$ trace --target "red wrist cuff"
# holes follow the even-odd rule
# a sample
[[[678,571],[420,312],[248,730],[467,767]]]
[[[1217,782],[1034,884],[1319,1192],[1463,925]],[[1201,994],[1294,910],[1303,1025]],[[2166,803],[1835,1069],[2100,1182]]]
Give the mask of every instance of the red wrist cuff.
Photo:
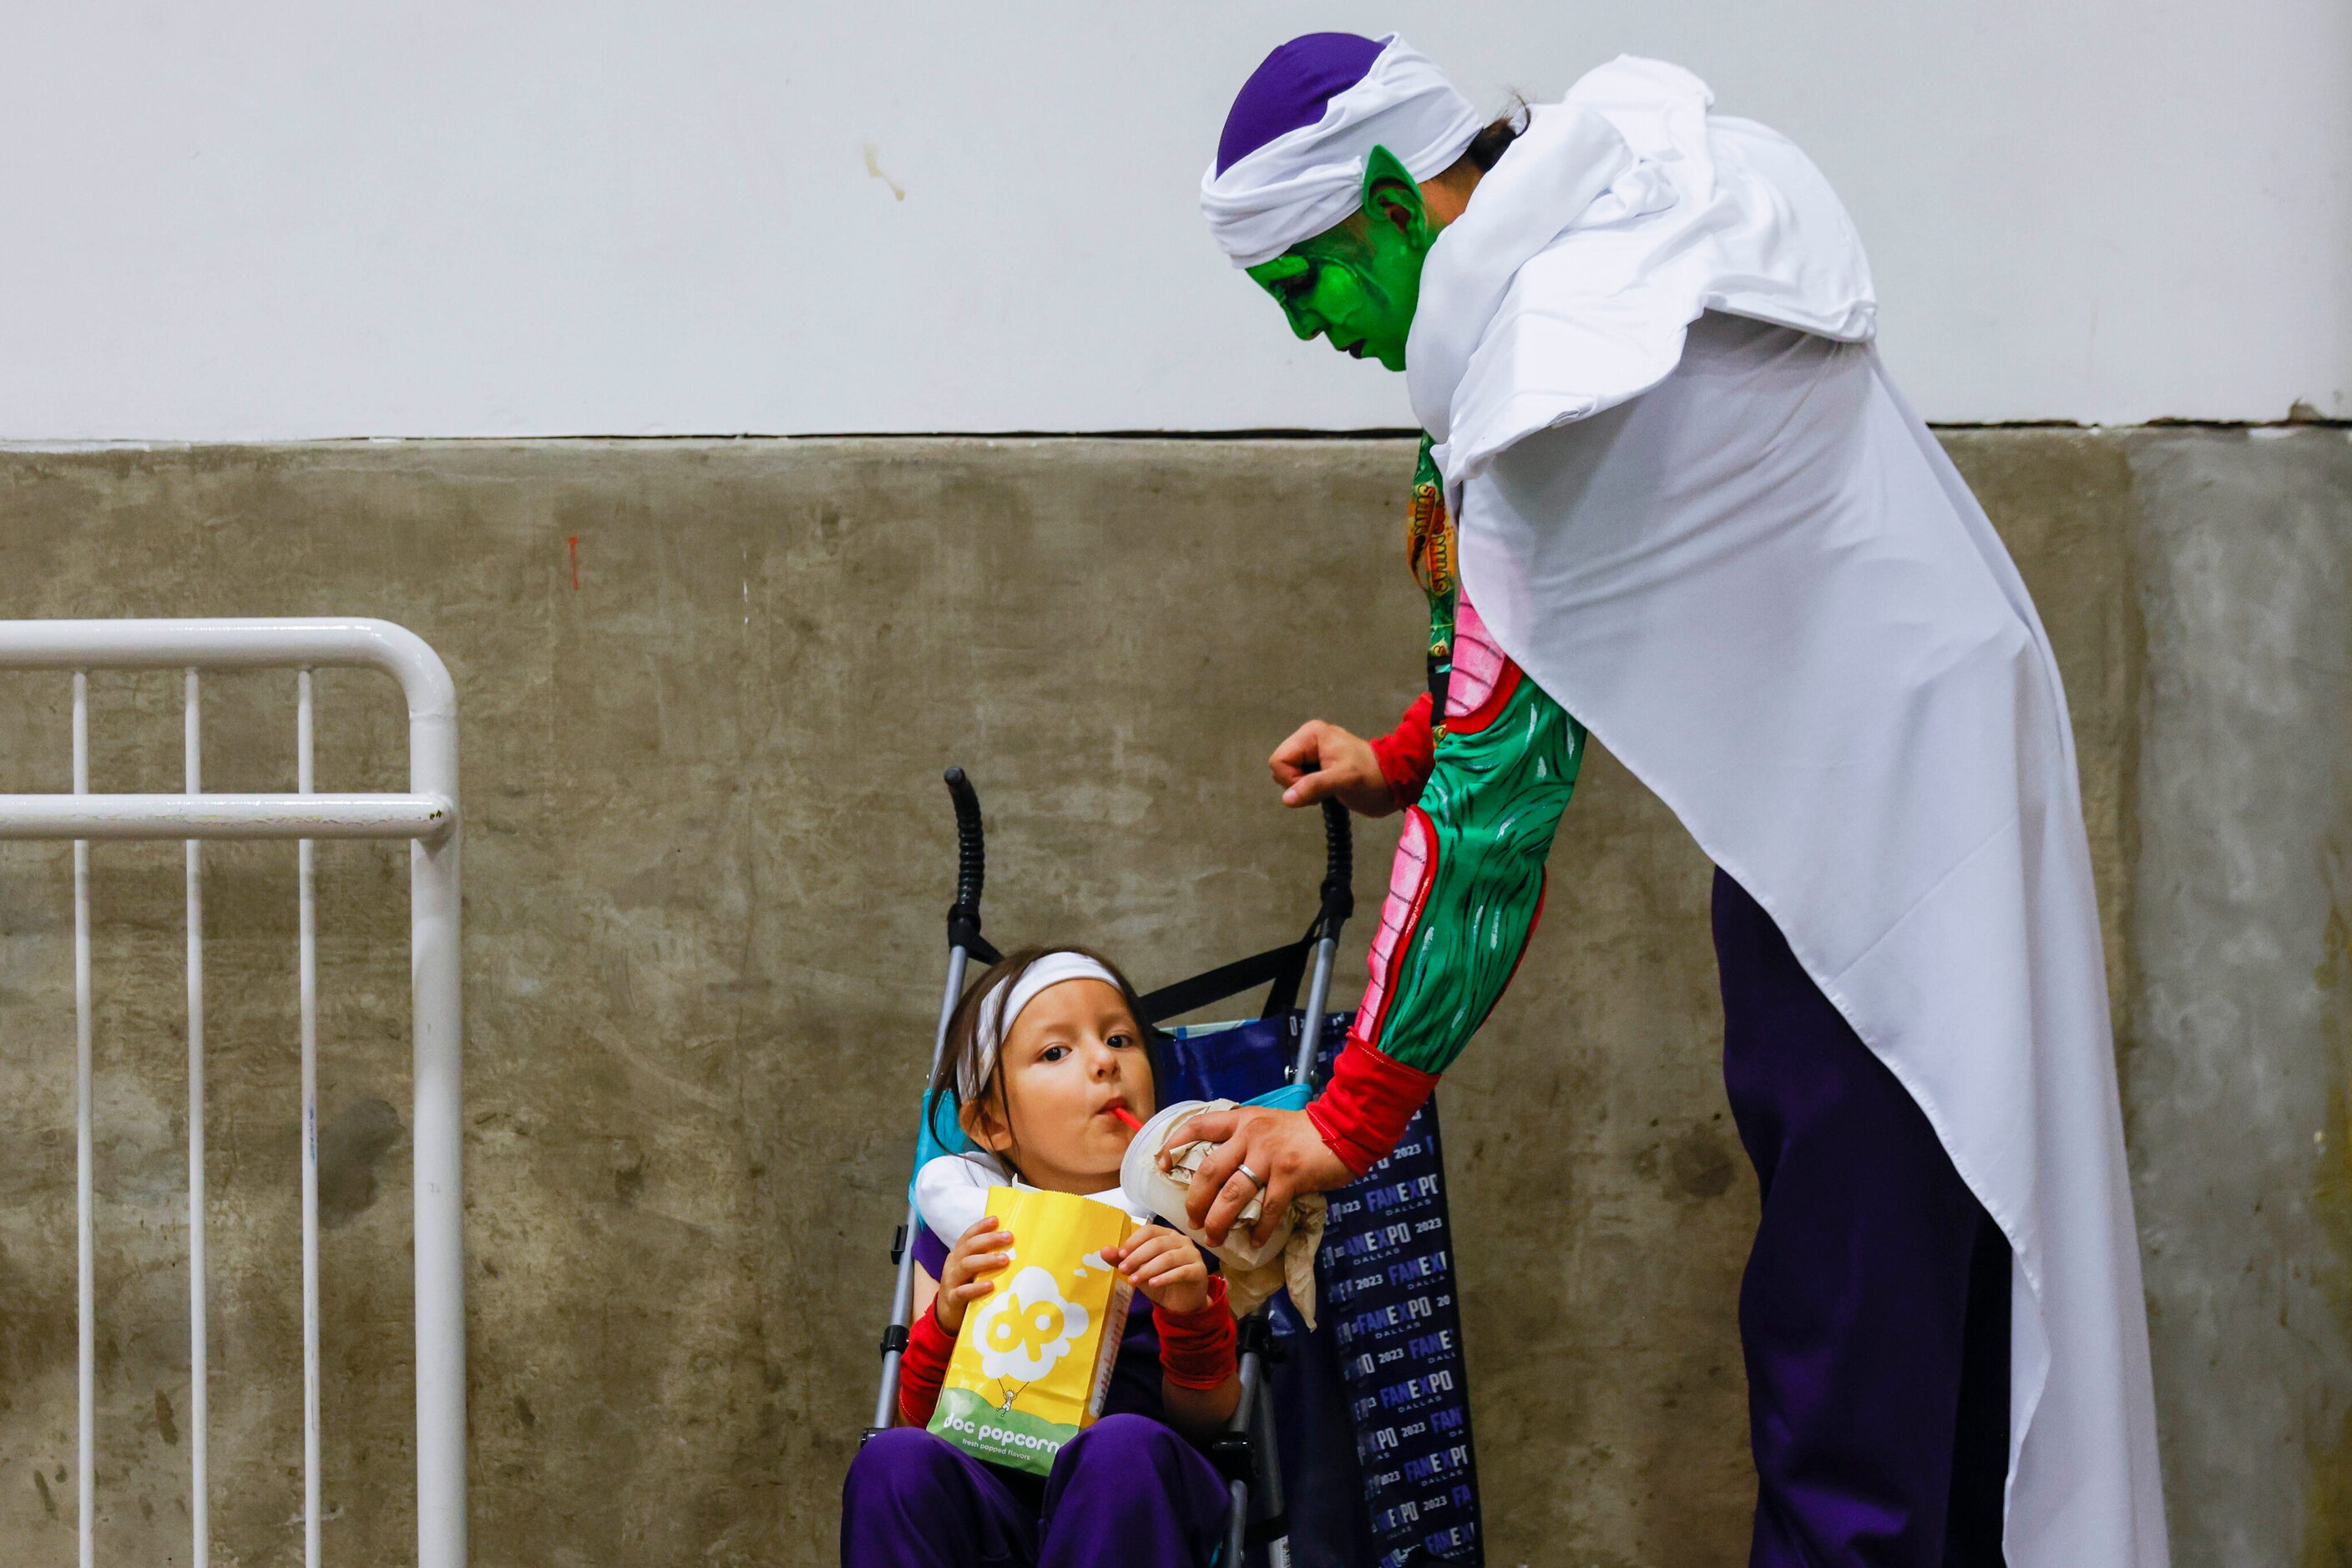
[[[1230,1308],[1228,1287],[1223,1276],[1211,1276],[1208,1288],[1209,1299],[1202,1309],[1182,1314],[1154,1308],[1154,1321],[1160,1342],[1160,1362],[1165,1381],[1182,1388],[1205,1391],[1217,1389],[1235,1374],[1236,1366],[1236,1325]]]
[[[1318,1097],[1307,1109],[1307,1113],[1328,1148],[1359,1177],[1386,1156],[1401,1139],[1412,1116],[1433,1093],[1440,1076],[1405,1066],[1352,1034],[1335,1060],[1332,1075]]]
[[[1397,728],[1389,734],[1372,738],[1369,742],[1390,793],[1401,807],[1417,801],[1433,769],[1434,740],[1431,726],[1432,699],[1425,691],[1406,710]]]
[[[908,1342],[900,1356],[898,1409],[901,1421],[908,1426],[927,1426],[935,1409],[956,1337],[939,1322],[934,1310],[925,1310],[910,1327]]]

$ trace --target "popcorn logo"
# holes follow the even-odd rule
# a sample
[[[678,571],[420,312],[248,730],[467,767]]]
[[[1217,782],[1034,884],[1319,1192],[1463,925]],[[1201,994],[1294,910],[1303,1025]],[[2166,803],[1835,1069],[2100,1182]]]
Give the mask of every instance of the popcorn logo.
[[[987,1300],[973,1327],[983,1375],[1007,1384],[1032,1382],[1045,1375],[1087,1332],[1093,1318],[1086,1306],[1067,1300],[1046,1268],[1032,1266],[1023,1268]]]

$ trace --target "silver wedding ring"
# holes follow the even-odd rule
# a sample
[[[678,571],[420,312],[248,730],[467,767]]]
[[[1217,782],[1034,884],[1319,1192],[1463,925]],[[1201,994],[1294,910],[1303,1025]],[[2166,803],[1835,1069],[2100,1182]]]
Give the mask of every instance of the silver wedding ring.
[[[1262,1191],[1267,1184],[1265,1180],[1250,1168],[1244,1162],[1237,1166],[1237,1173],[1250,1180],[1255,1187]]]

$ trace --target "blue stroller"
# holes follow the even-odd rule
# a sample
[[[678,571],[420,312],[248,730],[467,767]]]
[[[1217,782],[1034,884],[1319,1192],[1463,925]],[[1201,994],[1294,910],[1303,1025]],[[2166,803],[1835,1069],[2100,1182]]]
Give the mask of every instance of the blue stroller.
[[[1402,1568],[1413,1563],[1483,1563],[1477,1489],[1435,1102],[1423,1106],[1390,1157],[1357,1182],[1330,1194],[1326,1233],[1318,1257],[1318,1324],[1312,1331],[1281,1293],[1240,1325],[1241,1399],[1229,1429],[1209,1448],[1233,1499],[1221,1563],[1289,1568]],[[1216,1099],[1293,1108],[1304,1105],[1344,1038],[1349,1016],[1325,1012],[1339,935],[1352,910],[1350,829],[1344,809],[1325,801],[1327,869],[1315,918],[1300,939],[1144,994],[1145,1024],[1156,1032],[1154,1067],[1166,1099]],[[934,1077],[971,961],[992,963],[1001,955],[981,932],[985,844],[977,794],[960,767],[945,773],[958,824],[957,897],[948,914],[949,965],[931,1060]],[[916,1209],[910,1203],[891,1247],[896,1279],[870,1436],[896,1422],[898,1373],[913,1303]],[[1258,1018],[1160,1031],[1160,1024],[1262,985],[1269,988]],[[916,1163],[964,1147],[961,1131],[926,1091]]]

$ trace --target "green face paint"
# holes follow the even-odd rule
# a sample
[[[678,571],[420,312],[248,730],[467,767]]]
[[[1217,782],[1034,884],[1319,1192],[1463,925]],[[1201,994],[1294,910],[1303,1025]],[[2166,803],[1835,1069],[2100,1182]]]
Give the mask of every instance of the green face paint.
[[[1363,210],[1342,224],[1294,246],[1281,255],[1247,269],[1248,275],[1276,300],[1300,340],[1324,336],[1336,350],[1376,360],[1392,372],[1405,369],[1405,344],[1414,313],[1423,263],[1439,230],[1429,219],[1417,183],[1387,148],[1375,146],[1366,163]]]

